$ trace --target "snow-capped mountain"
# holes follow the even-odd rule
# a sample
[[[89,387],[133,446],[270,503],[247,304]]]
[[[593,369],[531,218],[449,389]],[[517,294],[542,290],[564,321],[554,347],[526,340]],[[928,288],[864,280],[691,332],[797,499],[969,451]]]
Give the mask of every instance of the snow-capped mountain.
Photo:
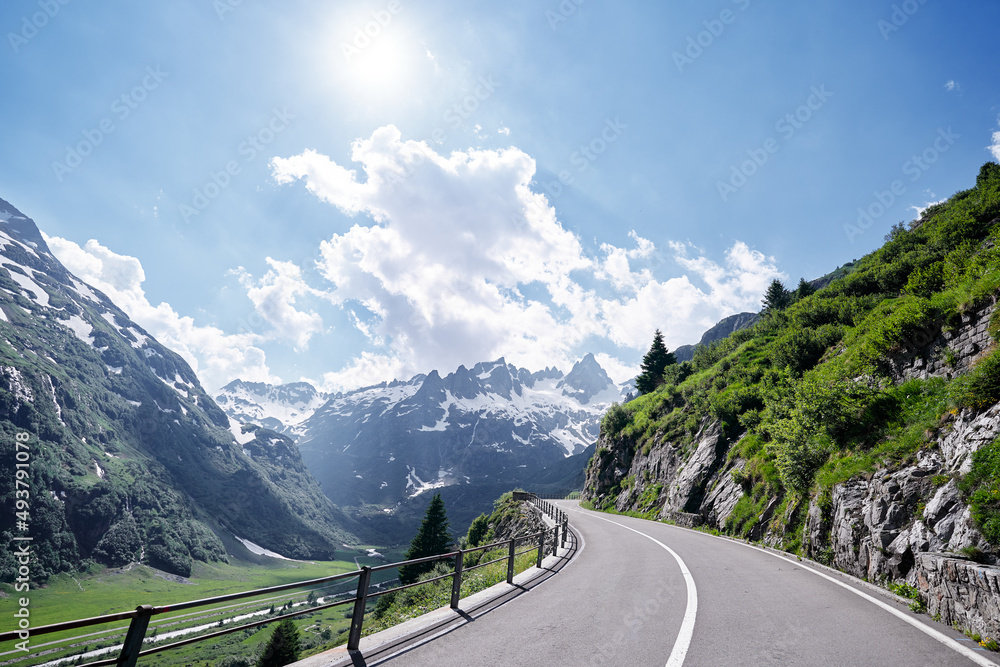
[[[616,386],[590,353],[565,374],[554,367],[534,373],[499,360],[481,363],[469,369],[463,366],[443,377],[436,371],[332,396],[307,419],[286,424],[285,432],[297,435],[301,456],[329,498],[342,507],[375,509],[386,519],[395,514],[408,515],[427,504],[423,492],[433,489],[443,494],[455,525],[470,521],[500,493],[518,486],[538,490],[564,491],[576,487],[599,432],[600,418],[613,401],[624,401],[631,385]],[[242,415],[261,415],[260,419],[272,419],[295,408],[302,415],[310,392],[232,382],[216,400],[236,420]],[[293,395],[303,397],[297,404],[281,398]]]
[[[275,386],[263,383],[234,380],[221,389],[215,397],[216,401],[230,417],[241,423],[254,423],[276,432],[294,436],[301,435],[301,424],[314,414],[331,396],[319,391],[307,382],[299,382]]]

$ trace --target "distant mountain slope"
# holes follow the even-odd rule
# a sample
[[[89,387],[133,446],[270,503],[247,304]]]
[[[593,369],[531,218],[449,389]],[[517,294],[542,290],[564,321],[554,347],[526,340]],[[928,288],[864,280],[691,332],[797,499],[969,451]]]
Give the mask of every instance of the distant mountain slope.
[[[425,490],[441,491],[456,527],[487,510],[498,495],[517,486],[538,490],[567,491],[582,485],[584,467],[598,435],[600,418],[613,401],[621,401],[629,387],[617,387],[592,355],[586,355],[566,375],[553,367],[533,373],[498,360],[460,368],[443,378],[437,371],[333,396],[309,418],[296,424],[300,454],[331,500],[365,518],[366,524],[403,540],[426,504]],[[254,395],[267,399],[255,405],[235,400],[236,395],[249,402],[247,384],[231,383],[218,399],[226,411],[270,416],[286,410],[286,402],[276,406],[272,398],[290,395],[286,387],[254,387]]]
[[[225,558],[223,546],[210,528],[227,531],[291,557],[324,557],[350,536],[336,524],[338,512],[308,473],[290,439],[265,430],[244,432],[205,394],[190,366],[133,322],[103,294],[78,280],[52,255],[33,222],[6,201],[0,200],[0,431],[0,474],[14,480],[15,433],[24,432],[30,436],[30,532],[38,562],[31,574],[41,583],[50,573],[72,569],[91,559],[114,566],[140,560],[180,575],[190,572],[192,561]],[[0,485],[0,533],[7,544],[21,530],[15,523],[15,485]],[[0,577],[8,580],[16,569],[7,550],[0,557]]]
[[[725,338],[734,332],[752,326],[759,320],[761,316],[757,313],[743,312],[725,318],[704,333],[698,344],[680,346],[673,351],[677,363],[693,360],[695,349],[700,345],[707,345]]]

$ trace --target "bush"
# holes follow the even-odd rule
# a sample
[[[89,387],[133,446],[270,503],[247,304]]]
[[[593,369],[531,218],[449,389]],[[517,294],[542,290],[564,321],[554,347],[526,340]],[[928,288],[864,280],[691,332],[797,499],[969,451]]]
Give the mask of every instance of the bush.
[[[972,372],[957,385],[957,394],[956,401],[959,406],[977,409],[983,409],[1000,402],[1000,352],[994,351],[991,355],[980,361]]]
[[[600,421],[600,431],[602,436],[608,439],[614,439],[618,437],[621,432],[629,423],[631,419],[631,412],[624,406],[614,401]]]
[[[908,297],[888,302],[885,306],[874,310],[861,326],[869,332],[862,344],[860,353],[863,361],[874,364],[880,363],[889,354],[897,351],[914,341],[922,340],[924,332],[932,323],[939,314],[935,310],[927,299],[915,297]]]
[[[489,518],[484,514],[480,514],[471,524],[467,534],[467,542],[469,547],[475,547],[480,545],[486,536],[489,529]]]
[[[974,452],[971,470],[960,483],[960,488],[968,499],[972,516],[986,539],[993,544],[1000,544],[1000,439]]]
[[[906,286],[905,291],[909,294],[923,297],[927,297],[941,289],[944,284],[944,262],[936,262],[925,267],[920,268],[911,273]]]
[[[190,577],[192,570],[192,560],[185,551],[170,550],[167,546],[157,544],[149,547],[147,555],[147,562],[151,566],[169,573],[179,575],[185,577]]]

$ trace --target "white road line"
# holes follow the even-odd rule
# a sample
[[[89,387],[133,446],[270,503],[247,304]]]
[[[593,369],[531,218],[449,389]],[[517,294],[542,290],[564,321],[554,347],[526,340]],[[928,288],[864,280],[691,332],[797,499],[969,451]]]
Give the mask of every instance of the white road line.
[[[672,549],[658,540],[642,532],[618,522],[588,513],[587,515],[619,526],[649,539],[665,549],[675,560],[679,566],[687,587],[687,602],[684,616],[679,633],[665,667],[681,667],[686,657],[692,638],[698,606],[697,591],[694,579],[682,558]]]
[[[818,570],[785,556],[734,540],[702,533],[707,536],[744,546],[788,562],[848,590],[888,612],[982,667],[998,667],[997,663],[989,659],[982,653],[967,647],[958,641],[883,601],[876,598]],[[588,515],[619,525],[656,541],[655,539],[620,523],[597,516],[591,511]],[[683,662],[668,662],[668,667],[679,667]],[[683,563],[672,550],[658,542],[662,546],[673,554],[679,563]],[[682,564],[682,572],[687,569]],[[689,587],[689,602],[691,589]],[[671,661],[675,657],[671,654]],[[690,585],[693,587],[693,579]]]
[[[759,551],[788,562],[846,589],[892,614],[939,642],[971,660],[982,667],[997,667],[996,663],[988,659],[981,653],[969,648],[934,628],[927,625],[891,605],[830,576],[787,557],[762,549],[751,547]]]

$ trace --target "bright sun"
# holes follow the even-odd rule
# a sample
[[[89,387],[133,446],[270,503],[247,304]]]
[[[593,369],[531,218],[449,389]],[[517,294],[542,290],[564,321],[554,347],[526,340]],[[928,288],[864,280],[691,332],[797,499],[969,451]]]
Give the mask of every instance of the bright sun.
[[[349,85],[353,93],[366,98],[378,97],[382,98],[397,96],[407,88],[412,81],[414,62],[417,55],[402,26],[393,24],[382,27],[372,21],[366,26],[367,32],[355,30],[350,41],[338,44],[337,52],[334,57],[345,84]]]
[[[374,40],[351,64],[353,78],[364,84],[381,88],[402,82],[403,74],[407,68],[404,50],[398,41],[387,38]]]

